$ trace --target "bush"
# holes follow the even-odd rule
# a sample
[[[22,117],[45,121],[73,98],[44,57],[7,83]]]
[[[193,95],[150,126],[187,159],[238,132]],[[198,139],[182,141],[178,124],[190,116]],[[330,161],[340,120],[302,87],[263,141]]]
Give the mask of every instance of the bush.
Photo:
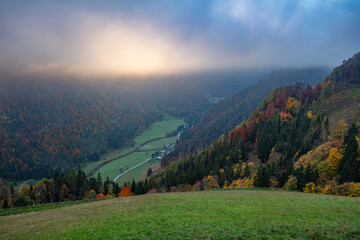
[[[13,202],[14,207],[19,207],[28,206],[33,204],[33,202],[29,197],[24,195],[25,194],[19,194],[21,195],[17,196]]]
[[[297,186],[298,182],[296,177],[291,175],[290,177],[289,175],[289,178],[284,187],[284,190],[294,191],[297,190]]]
[[[85,192],[84,197],[84,199],[90,200],[92,199],[96,199],[97,197],[96,192],[93,190]]]
[[[310,193],[320,193],[322,192],[322,188],[318,186],[317,187],[314,183],[310,182],[308,183],[306,183],[304,189],[303,187],[303,192]]]

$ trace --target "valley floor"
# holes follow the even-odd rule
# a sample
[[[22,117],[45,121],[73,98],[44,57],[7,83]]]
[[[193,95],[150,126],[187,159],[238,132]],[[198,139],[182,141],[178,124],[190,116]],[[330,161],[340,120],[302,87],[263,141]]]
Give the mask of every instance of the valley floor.
[[[152,123],[150,127],[148,128],[134,139],[134,146],[119,150],[107,153],[102,156],[100,161],[89,163],[83,170],[92,176],[96,177],[99,172],[105,180],[107,176],[112,180],[116,179],[117,183],[121,185],[125,182],[135,180],[137,181],[141,179],[144,172],[151,167],[158,164],[161,160],[155,158],[148,161],[154,153],[164,148],[164,146],[175,143],[178,138],[178,135],[167,137],[167,134],[177,130],[178,127],[187,124],[182,119],[166,114],[165,115],[162,121]],[[132,171],[126,171],[130,169]]]
[[[106,200],[22,214],[0,217],[0,239],[360,239],[360,199],[293,192],[256,190],[222,190],[220,191],[207,191],[188,193],[151,194],[139,196]]]

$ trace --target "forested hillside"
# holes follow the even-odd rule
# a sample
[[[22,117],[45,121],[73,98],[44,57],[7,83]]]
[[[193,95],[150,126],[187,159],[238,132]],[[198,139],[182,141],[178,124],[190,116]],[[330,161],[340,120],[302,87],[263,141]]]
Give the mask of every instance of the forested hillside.
[[[234,96],[224,100],[216,104],[209,109],[195,126],[182,133],[182,137],[171,156],[163,160],[163,165],[167,165],[170,161],[191,153],[195,153],[208,146],[213,141],[225,132],[232,129],[241,122],[247,119],[265,97],[269,95],[272,90],[277,87],[293,84],[297,82],[306,83],[311,85],[315,85],[321,81],[331,70],[326,67],[322,68],[292,69],[275,71],[268,76],[268,78],[250,87],[244,89]]]
[[[360,52],[336,69],[323,82],[313,87],[301,83],[276,89],[260,104],[251,117],[232,130],[224,134],[204,150],[174,163],[150,179],[150,185],[170,191],[182,191],[218,188],[249,187],[266,187],[350,196],[360,196],[360,146],[359,142],[360,96],[359,92],[360,82]],[[336,108],[330,106],[335,104]]]
[[[359,106],[360,102],[360,71],[355,71],[353,82],[346,87],[349,78],[343,78],[343,81],[333,81],[332,74],[314,87],[299,83],[275,89],[257,108],[247,120],[242,122],[232,130],[225,133],[208,147],[199,152],[172,163],[157,173],[151,173],[149,178],[135,182],[126,182],[122,187],[108,178],[103,182],[101,176],[87,178],[85,172],[72,170],[65,175],[56,171],[53,178],[44,178],[34,186],[26,186],[17,194],[12,184],[8,193],[9,184],[0,178],[0,199],[3,209],[12,206],[25,206],[34,203],[46,203],[85,199],[121,197],[168,191],[174,192],[207,190],[219,188],[250,188],[255,187],[303,191],[305,192],[360,197],[360,142],[359,138],[360,116]],[[346,61],[342,66],[335,69],[341,75],[348,71]],[[359,63],[360,54],[356,54],[350,61]],[[3,119],[8,121],[9,117],[3,114]],[[354,69],[359,69],[357,63]]]
[[[100,154],[111,148],[118,148],[131,144],[131,139],[156,120],[161,120],[163,112],[181,117],[185,117],[188,123],[198,118],[199,114],[208,108],[208,101],[202,93],[183,83],[177,82],[154,81],[150,82],[125,81],[119,82],[89,82],[65,80],[1,79],[0,84],[0,177],[10,180],[34,178],[41,178],[47,176],[52,176],[55,169],[61,172],[67,172],[73,167],[78,167],[87,162],[97,160]]]

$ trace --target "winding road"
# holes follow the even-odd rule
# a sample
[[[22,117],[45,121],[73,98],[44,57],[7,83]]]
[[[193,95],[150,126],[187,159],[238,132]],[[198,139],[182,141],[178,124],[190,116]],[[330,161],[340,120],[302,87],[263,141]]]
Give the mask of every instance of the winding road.
[[[120,177],[130,171],[143,164],[151,160],[153,158],[149,158],[144,161],[134,166],[122,173],[116,177],[115,178],[113,181],[114,182]]]
[[[139,145],[138,147],[131,151],[127,153],[110,159],[102,162],[89,172],[87,175],[89,177],[96,173],[97,170],[103,166],[111,162],[112,161],[116,160],[120,158],[122,158],[131,154],[137,151],[143,146],[154,141],[156,141],[162,139],[169,138],[167,137],[161,137],[159,138],[155,138],[151,140],[145,142]],[[123,174],[136,167],[132,167],[121,174]],[[137,165],[137,166],[142,164],[150,160],[148,160],[147,158],[147,160]],[[118,175],[117,177],[119,177]]]

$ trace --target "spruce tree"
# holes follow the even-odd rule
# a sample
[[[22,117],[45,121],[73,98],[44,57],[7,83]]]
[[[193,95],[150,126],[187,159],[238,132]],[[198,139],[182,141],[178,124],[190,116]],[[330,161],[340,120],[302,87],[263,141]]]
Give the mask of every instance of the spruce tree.
[[[101,191],[102,182],[102,178],[100,172],[99,172],[96,180],[97,184],[96,189],[94,189],[97,194],[99,194]]]
[[[104,183],[104,187],[103,185],[104,189],[104,193],[106,196],[109,192],[109,185],[111,182],[109,178],[108,176]]]
[[[134,193],[135,193],[136,189],[136,184],[134,180],[134,178],[131,185],[131,192]]]
[[[136,185],[136,189],[134,193],[136,195],[140,195],[144,193],[142,181],[139,181]]]
[[[152,168],[150,167],[147,171],[147,175],[148,177],[152,175]]]
[[[358,173],[359,163],[357,162],[358,152],[357,154],[358,148],[358,144],[356,138],[357,129],[356,129],[355,125],[352,125],[352,126],[348,131],[344,138],[343,146],[344,152],[343,158],[341,160],[340,165],[338,171],[338,173],[340,177],[340,183],[349,182],[357,180],[359,176],[358,177]]]

